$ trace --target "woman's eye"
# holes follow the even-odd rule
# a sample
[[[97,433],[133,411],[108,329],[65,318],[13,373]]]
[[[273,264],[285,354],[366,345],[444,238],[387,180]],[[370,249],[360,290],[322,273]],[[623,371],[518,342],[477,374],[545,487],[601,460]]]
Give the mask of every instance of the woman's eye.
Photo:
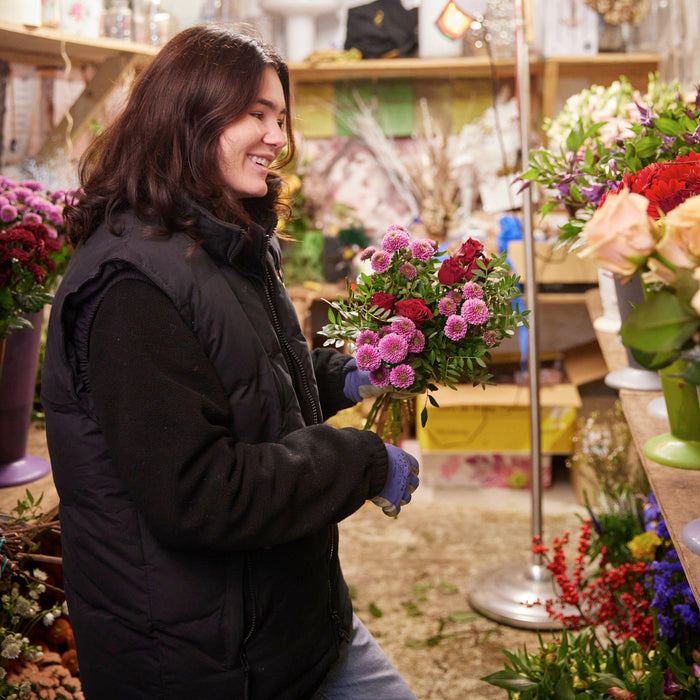
[[[282,130],[284,130],[285,126],[285,121],[283,120],[278,120],[277,125],[278,123],[278,127]]]
[[[263,118],[263,114],[259,112],[255,113],[250,113],[252,114],[250,115],[259,120],[262,120]]]

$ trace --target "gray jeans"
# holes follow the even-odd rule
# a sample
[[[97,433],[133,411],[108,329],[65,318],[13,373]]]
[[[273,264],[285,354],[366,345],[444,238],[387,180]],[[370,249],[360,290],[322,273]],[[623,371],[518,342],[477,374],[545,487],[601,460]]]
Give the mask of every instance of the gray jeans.
[[[353,614],[353,624],[350,643],[343,648],[340,657],[331,669],[322,685],[314,696],[312,700],[376,700],[380,698],[389,700],[418,700],[414,694],[358,617]]]

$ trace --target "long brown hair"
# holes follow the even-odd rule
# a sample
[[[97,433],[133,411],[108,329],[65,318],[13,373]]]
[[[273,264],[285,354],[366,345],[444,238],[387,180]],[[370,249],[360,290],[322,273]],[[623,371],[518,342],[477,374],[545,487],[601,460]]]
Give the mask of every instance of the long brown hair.
[[[177,34],[162,48],[135,82],[124,110],[106,130],[93,141],[82,157],[79,168],[82,191],[76,203],[63,211],[73,245],[87,239],[99,224],[113,213],[128,205],[159,234],[185,229],[198,242],[196,223],[182,205],[188,199],[211,211],[224,220],[236,220],[245,225],[257,220],[276,207],[281,181],[273,172],[268,175],[267,196],[237,201],[225,185],[218,166],[219,138],[225,128],[242,116],[257,96],[265,69],[272,66],[281,81],[288,115],[291,111],[288,67],[274,49],[240,26],[208,24],[192,27]],[[286,119],[288,145],[278,166],[288,163],[296,153],[290,119]]]

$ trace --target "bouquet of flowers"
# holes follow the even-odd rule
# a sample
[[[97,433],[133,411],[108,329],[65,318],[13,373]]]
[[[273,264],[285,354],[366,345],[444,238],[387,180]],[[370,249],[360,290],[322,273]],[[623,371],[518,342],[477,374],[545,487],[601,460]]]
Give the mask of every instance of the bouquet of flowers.
[[[692,153],[667,162],[654,163],[633,174],[626,174],[618,188],[606,196],[590,220],[582,227],[581,238],[587,245],[578,255],[594,257],[601,266],[625,277],[641,271],[646,288],[644,301],[633,309],[622,325],[621,339],[642,366],[654,370],[663,368],[678,360],[684,361],[683,379],[694,384],[700,384],[700,154]]]
[[[566,130],[568,134],[564,143],[557,146],[557,151],[543,149],[531,151],[529,155],[529,168],[520,176],[525,187],[537,184],[544,189],[544,202],[540,210],[543,217],[558,206],[564,205],[570,216],[558,237],[561,243],[574,246],[580,244],[579,235],[583,226],[597,208],[606,193],[618,187],[626,174],[635,173],[654,163],[670,161],[687,154],[700,152],[700,92],[692,105],[681,99],[677,83],[665,85],[652,76],[646,96],[636,95],[627,103],[628,89],[621,80],[621,90],[609,90],[601,93],[595,109],[591,109],[591,97],[581,98],[581,112],[576,120],[570,119],[576,108],[576,100],[567,110]]]
[[[436,243],[429,239],[411,240],[408,231],[399,225],[390,225],[379,249],[366,248],[360,258],[370,261],[372,274],[360,274],[357,284],[348,284],[347,295],[330,302],[329,323],[319,332],[327,338],[325,345],[346,346],[355,353],[358,369],[369,372],[372,385],[383,391],[376,399],[367,420],[366,429],[373,424],[384,425],[384,434],[396,441],[409,399],[425,393],[427,399],[420,416],[424,426],[427,419],[427,402],[438,405],[432,394],[440,384],[452,388],[461,381],[484,386],[492,377],[488,370],[489,351],[526,323],[527,312],[514,303],[519,296],[518,278],[505,263],[505,255],[488,257],[481,242],[469,238],[450,256],[439,252]]]
[[[63,237],[63,208],[70,194],[62,190],[54,192],[46,191],[40,183],[29,179],[19,183],[0,176],[0,340],[5,337],[14,329],[20,329],[32,325],[22,314],[37,312],[52,299],[50,292],[58,276],[64,269],[69,257],[68,246]]]

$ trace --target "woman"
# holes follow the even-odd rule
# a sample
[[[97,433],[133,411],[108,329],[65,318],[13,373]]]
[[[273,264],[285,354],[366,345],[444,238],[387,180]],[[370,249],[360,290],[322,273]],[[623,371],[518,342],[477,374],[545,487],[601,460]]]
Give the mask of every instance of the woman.
[[[309,351],[282,283],[274,234],[280,180],[269,168],[293,156],[287,68],[272,48],[229,27],[208,25],[184,30],[160,51],[136,83],[123,112],[86,153],[81,164],[82,196],[65,213],[75,251],[52,310],[42,384],[49,448],[60,502],[65,588],[87,700],[366,698],[415,698],[353,613],[338,561],[337,524],[371,498],[390,514],[397,512],[417,485],[415,460],[370,432],[330,428],[322,420],[360,399],[369,381],[350,358],[330,350]]]

